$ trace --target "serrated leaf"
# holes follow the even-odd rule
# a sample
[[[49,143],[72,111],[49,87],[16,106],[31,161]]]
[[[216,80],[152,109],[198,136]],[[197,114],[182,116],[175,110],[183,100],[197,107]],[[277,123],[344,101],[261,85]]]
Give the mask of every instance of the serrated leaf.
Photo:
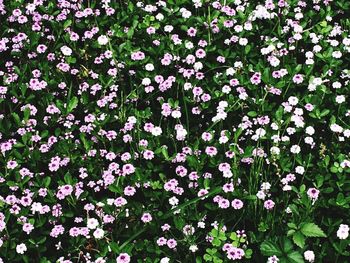
[[[288,258],[288,262],[293,263],[303,263],[305,262],[302,255],[298,252],[296,251],[292,251],[294,252],[289,253],[287,257]]]
[[[293,247],[293,245],[291,241],[289,240],[291,239],[285,238],[284,237],[283,244],[283,251],[286,253],[290,253],[288,252],[292,251]]]
[[[293,235],[293,242],[298,246],[301,248],[303,248],[305,244],[305,239],[304,235],[301,232],[297,231],[299,232],[295,232]]]
[[[302,225],[301,230],[302,234],[303,234],[308,237],[326,237],[326,235],[320,227],[313,223],[306,223]]]
[[[260,245],[260,249],[263,255],[267,256],[271,256],[275,255],[278,256],[282,256],[283,254],[279,246],[274,243],[270,241],[265,241]]]

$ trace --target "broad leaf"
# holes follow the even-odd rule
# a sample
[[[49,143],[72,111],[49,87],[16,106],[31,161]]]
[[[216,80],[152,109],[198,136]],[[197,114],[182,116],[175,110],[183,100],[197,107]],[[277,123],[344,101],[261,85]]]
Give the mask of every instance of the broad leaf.
[[[261,244],[260,249],[263,255],[268,256],[274,256],[272,255],[281,256],[283,254],[279,246],[274,243],[270,241],[265,241]]]
[[[301,230],[301,231],[305,236],[310,237],[326,237],[326,235],[320,227],[313,223],[306,223],[302,225]]]
[[[301,232],[297,231],[299,232],[295,232],[293,235],[293,240],[295,244],[301,248],[303,248],[305,244],[305,239],[304,235]]]

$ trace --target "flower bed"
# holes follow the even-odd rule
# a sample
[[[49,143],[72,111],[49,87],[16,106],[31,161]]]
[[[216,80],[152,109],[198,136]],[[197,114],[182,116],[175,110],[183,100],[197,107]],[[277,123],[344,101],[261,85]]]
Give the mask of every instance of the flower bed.
[[[0,164],[0,262],[93,262],[97,263],[160,262],[278,262],[282,263],[323,262],[344,263],[349,261],[350,187],[350,33],[350,3],[346,0],[268,0],[264,1],[232,0],[169,0],[165,1],[57,0],[10,1],[0,0]]]

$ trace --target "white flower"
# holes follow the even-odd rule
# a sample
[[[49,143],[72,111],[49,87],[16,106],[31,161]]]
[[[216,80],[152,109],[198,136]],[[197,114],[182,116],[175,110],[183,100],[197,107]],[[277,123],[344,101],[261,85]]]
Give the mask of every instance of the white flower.
[[[334,89],[338,89],[341,88],[342,84],[340,82],[336,81],[333,83],[332,82],[332,86]]]
[[[267,263],[275,263],[279,262],[279,258],[277,256],[273,255],[274,256],[269,257]]]
[[[256,195],[258,199],[263,200],[266,198],[266,194],[262,191],[260,191],[262,190],[258,191]]]
[[[67,56],[71,56],[72,52],[72,49],[66,46],[62,46],[60,49],[63,55]]]
[[[226,74],[227,76],[231,76],[235,74],[235,72],[236,72],[234,68],[230,67],[231,68],[226,69]]]
[[[312,85],[313,84],[317,86],[321,85],[323,82],[321,78],[317,77],[318,78],[314,78],[312,81]]]
[[[173,112],[172,110],[171,116],[176,119],[181,117],[181,112],[178,110],[174,110]]]
[[[150,79],[146,77],[146,79],[145,77],[142,81],[142,85],[147,86],[151,84],[151,80]]]
[[[331,124],[330,129],[334,132],[342,133],[343,132],[343,128],[339,125],[334,123],[335,124]]]
[[[167,257],[165,257],[161,259],[160,262],[161,263],[169,263],[170,261],[171,260]]]
[[[161,128],[156,126],[156,127],[153,128],[151,132],[153,134],[151,135],[158,136],[162,134],[162,129]]]
[[[297,33],[301,33],[303,30],[302,26],[301,26],[297,24],[293,26],[293,31]]]
[[[169,33],[170,32],[173,30],[173,26],[169,25],[167,25],[164,27],[164,31]]]
[[[339,104],[343,103],[344,101],[345,103],[345,96],[343,95],[339,95],[337,96],[336,97],[336,102]]]
[[[332,52],[332,57],[337,58],[338,58],[342,57],[342,53],[339,51],[336,51]]]
[[[173,206],[177,206],[179,202],[179,200],[174,196],[169,199],[169,204]]]
[[[280,61],[277,57],[273,56],[272,57],[270,61],[271,66],[276,67],[280,64]]]
[[[183,10],[185,11],[182,11],[182,17],[184,18],[188,18],[193,14],[189,11],[187,10]]]
[[[315,255],[313,251],[309,250],[308,250],[304,252],[304,256],[305,260],[309,261],[310,262],[314,262],[315,258]]]
[[[185,43],[185,47],[188,49],[192,49],[194,46],[194,44],[192,42],[188,41]]]
[[[154,69],[154,65],[150,63],[148,63],[147,65],[146,63],[145,69],[148,71],[153,71]]]
[[[313,47],[313,51],[316,53],[320,52],[322,49],[323,48],[319,45],[316,45]]]
[[[203,66],[202,62],[196,62],[193,67],[196,71],[198,71],[202,69],[203,67]]]
[[[94,263],[106,263],[106,260],[102,257],[98,257]]]
[[[302,166],[297,166],[295,169],[296,173],[301,174],[303,174],[305,172],[305,168]]]
[[[107,36],[103,35],[102,35],[100,36],[99,36],[97,40],[100,45],[106,45],[108,42],[108,40]]]
[[[271,184],[267,182],[263,182],[261,185],[261,190],[266,191],[267,191],[271,188]]]
[[[184,90],[186,90],[186,91],[191,89],[192,88],[192,84],[187,82],[184,84]]]
[[[99,239],[103,238],[104,234],[104,230],[100,228],[98,228],[93,232],[93,236],[97,239]]]
[[[278,147],[274,146],[273,147],[272,146],[270,150],[271,154],[275,155],[279,155],[280,153],[280,149]]]
[[[23,243],[22,243],[16,246],[16,252],[19,254],[24,254],[25,251],[27,251],[27,248],[25,244]]]
[[[288,100],[289,104],[293,106],[297,105],[299,100],[298,99],[297,97],[292,96],[288,98]]]
[[[340,239],[344,239],[348,238],[349,234],[349,226],[345,224],[340,224],[339,228],[337,232],[337,237]]]
[[[309,137],[305,137],[304,142],[307,144],[312,145],[314,142],[313,138],[308,136]]]
[[[282,189],[284,191],[291,191],[292,187],[289,185],[284,185]]]
[[[307,131],[305,132],[309,135],[313,135],[315,132],[315,130],[312,126],[308,126],[305,131]]]
[[[198,222],[197,226],[199,227],[197,228],[205,228],[205,223],[201,221],[202,222]]]
[[[94,218],[89,218],[87,221],[87,227],[90,229],[95,229],[99,224],[98,220]]]
[[[198,249],[197,245],[191,245],[189,248],[190,251],[192,252],[196,252]]]
[[[158,13],[155,18],[159,21],[162,21],[164,19],[164,15],[160,13]]]
[[[243,67],[243,63],[241,61],[237,61],[234,63],[234,67],[237,68],[242,68]]]
[[[242,46],[246,46],[248,43],[248,39],[246,38],[240,38],[239,40],[239,44]]]
[[[296,145],[293,145],[290,149],[291,152],[295,154],[296,154],[300,153],[301,149],[300,146]]]
[[[343,131],[343,135],[347,138],[349,138],[350,136],[350,129],[347,129]]]

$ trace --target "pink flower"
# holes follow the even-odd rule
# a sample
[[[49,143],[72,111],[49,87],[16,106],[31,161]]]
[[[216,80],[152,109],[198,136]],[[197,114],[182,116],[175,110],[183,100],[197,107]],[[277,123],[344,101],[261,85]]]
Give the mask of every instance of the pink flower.
[[[255,85],[257,85],[261,83],[261,73],[257,72],[258,73],[254,73],[252,77],[250,79],[251,83]]]
[[[195,54],[196,54],[196,57],[199,58],[204,58],[206,56],[206,52],[202,49],[198,49]]]
[[[315,188],[309,188],[307,192],[308,197],[313,200],[317,200],[319,195],[320,191]]]
[[[218,203],[219,207],[225,209],[229,207],[230,205],[230,204],[229,200],[222,198],[221,198]]]
[[[167,239],[163,237],[160,237],[157,241],[158,246],[165,246],[163,245],[167,244]]]
[[[129,263],[131,259],[129,255],[126,253],[121,253],[117,258],[117,263]]]
[[[152,217],[150,213],[144,213],[141,218],[141,220],[143,223],[147,223],[152,221]]]
[[[232,207],[237,210],[241,209],[243,206],[244,205],[242,201],[238,199],[234,199],[231,203]]]
[[[23,228],[22,228],[24,232],[26,232],[27,234],[31,234],[30,233],[34,228],[34,226],[33,225],[29,223],[25,223],[23,226]]]
[[[172,249],[176,247],[177,245],[177,243],[175,239],[169,239],[167,242],[167,246]]]
[[[264,203],[264,205],[265,209],[270,210],[274,208],[275,204],[272,200],[266,200]]]
[[[13,169],[17,167],[18,165],[18,163],[16,161],[12,160],[11,160],[7,162],[7,168],[9,169]]]
[[[303,81],[303,76],[300,74],[296,74],[293,78],[293,82],[297,84],[301,84]]]
[[[195,28],[191,27],[187,30],[187,35],[191,37],[194,37],[196,35],[197,31]]]

